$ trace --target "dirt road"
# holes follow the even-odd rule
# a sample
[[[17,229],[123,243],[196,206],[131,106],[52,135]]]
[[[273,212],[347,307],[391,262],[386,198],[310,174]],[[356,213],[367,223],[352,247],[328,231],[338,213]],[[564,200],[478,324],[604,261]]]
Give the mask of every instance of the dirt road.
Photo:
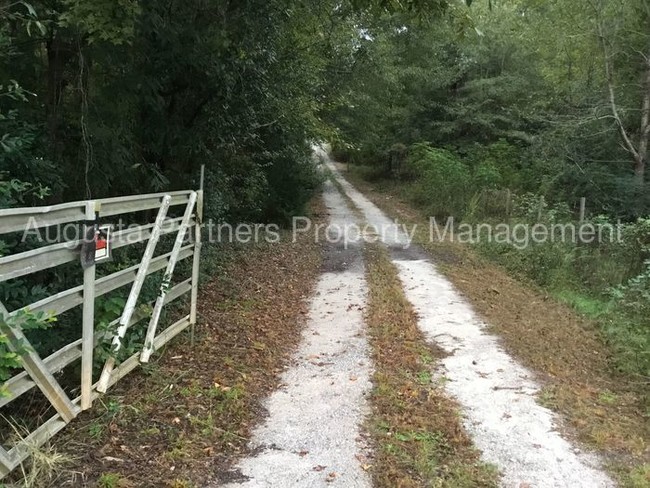
[[[562,437],[555,427],[556,415],[536,402],[536,395],[540,388],[533,374],[505,352],[496,337],[486,332],[485,325],[461,296],[419,249],[408,246],[409,238],[405,233],[379,231],[395,224],[344,179],[330,162],[328,166],[347,195],[363,215],[362,219],[355,215],[334,185],[329,181],[324,189],[331,222],[341,228],[364,221],[378,230],[375,236],[389,249],[407,298],[418,314],[418,324],[427,339],[447,352],[448,356],[434,367],[434,376],[444,383],[446,390],[461,406],[465,426],[485,461],[496,465],[502,474],[502,487],[608,487],[616,485],[600,468],[597,457],[581,451]],[[268,416],[256,430],[251,441],[252,455],[240,461],[226,486],[275,487],[304,486],[371,486],[362,461],[369,454],[361,436],[360,424],[369,413],[365,398],[370,388],[371,365],[364,333],[363,310],[366,300],[366,287],[360,242],[349,242],[359,236],[349,236],[345,241],[327,248],[326,265],[311,304],[307,327],[292,365],[283,376],[284,387],[267,399]],[[320,157],[330,161],[322,151]]]

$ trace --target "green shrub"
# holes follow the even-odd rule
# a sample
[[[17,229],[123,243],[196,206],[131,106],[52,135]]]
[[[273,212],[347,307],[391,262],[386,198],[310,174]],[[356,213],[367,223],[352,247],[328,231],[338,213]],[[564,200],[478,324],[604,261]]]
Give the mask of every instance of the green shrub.
[[[7,327],[17,327],[24,331],[29,330],[45,329],[51,325],[57,319],[42,312],[35,314],[25,310],[19,310],[14,317],[8,318],[0,317],[0,398],[9,394],[5,388],[5,382],[11,377],[14,370],[21,367],[21,356],[28,352],[26,346],[21,345],[15,350],[9,349],[9,340],[3,329]]]
[[[425,144],[417,144],[412,146],[406,164],[406,172],[416,178],[409,191],[409,196],[413,202],[426,208],[433,215],[441,217],[453,216],[458,218],[463,216],[467,200],[472,193],[471,182],[471,176],[469,170],[458,157],[445,149],[433,148]]]
[[[642,273],[630,279],[626,282],[614,288],[610,292],[620,305],[629,315],[636,316],[647,320],[650,325],[650,259],[644,262],[646,267]]]
[[[509,188],[517,191],[521,185],[521,166],[520,162],[522,158],[521,149],[503,139],[489,145],[475,144],[461,152],[463,159],[472,170],[474,182],[477,189],[488,188]]]
[[[306,204],[322,182],[322,175],[317,169],[311,157],[309,150],[305,147],[303,152],[288,148],[279,153],[269,164],[265,165],[266,177],[270,190],[269,194],[263,199],[264,205],[261,217],[265,220],[285,224],[290,222],[292,217],[302,212]]]
[[[335,141],[330,144],[330,154],[333,160],[339,162],[345,163],[350,162],[353,156],[354,147],[348,144],[346,144],[340,141]]]
[[[481,162],[474,172],[473,179],[473,183],[476,188],[489,189],[498,188],[502,186],[503,182],[499,169],[491,162]]]
[[[538,285],[551,288],[556,288],[573,284],[577,281],[574,275],[573,270],[576,258],[575,248],[570,244],[558,242],[532,243],[524,248],[518,248],[510,244],[481,241],[477,246],[478,250],[484,255],[499,263],[512,273],[520,277],[524,277],[533,281]]]
[[[386,184],[390,184],[392,181],[386,178],[386,172],[384,167],[373,165],[374,166],[362,165],[354,165],[351,169],[354,173],[358,174],[361,178],[368,182],[375,183],[381,186]]]
[[[521,187],[521,162],[522,156],[520,148],[512,144],[501,138],[498,142],[488,145],[485,152],[482,162],[484,164],[498,169],[501,185],[508,188],[517,189]]]
[[[650,325],[647,320],[630,319],[624,315],[617,316],[613,315],[612,319],[606,321],[603,330],[607,341],[614,352],[614,361],[616,366],[619,371],[635,374],[647,377],[650,376]]]

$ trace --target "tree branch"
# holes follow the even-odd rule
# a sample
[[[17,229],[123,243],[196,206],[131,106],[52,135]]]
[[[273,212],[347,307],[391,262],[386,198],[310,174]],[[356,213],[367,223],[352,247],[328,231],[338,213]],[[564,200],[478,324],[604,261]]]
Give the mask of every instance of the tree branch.
[[[602,26],[602,22],[598,18],[598,34],[600,39],[603,52],[604,64],[611,111],[619,130],[621,136],[623,140],[624,148],[633,155],[635,159],[639,159],[639,153],[626,130],[620,117],[616,100],[613,79],[612,67]]]

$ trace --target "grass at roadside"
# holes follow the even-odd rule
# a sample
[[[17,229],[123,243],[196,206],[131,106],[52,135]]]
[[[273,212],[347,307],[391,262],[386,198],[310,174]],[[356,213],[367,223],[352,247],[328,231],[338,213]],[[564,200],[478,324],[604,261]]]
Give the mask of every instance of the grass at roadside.
[[[375,367],[373,379],[374,387],[371,398],[373,414],[366,424],[376,449],[372,472],[376,487],[417,487],[428,486],[461,488],[497,486],[498,474],[494,468],[481,462],[478,453],[462,427],[457,405],[445,395],[442,387],[431,377],[432,363],[443,353],[427,346],[418,328],[415,313],[405,297],[396,271],[384,249],[370,244],[365,252],[369,290],[369,302],[366,316]]]
[[[471,198],[467,195],[457,198],[456,192],[447,196],[459,205],[451,214],[440,194],[445,192],[444,181],[424,181],[423,176],[401,180],[388,177],[376,168],[352,165],[353,174],[367,180],[384,193],[401,197],[421,212],[435,216],[443,226],[447,215],[454,215],[458,238],[466,241],[469,235],[482,237],[472,246],[472,250],[506,269],[509,274],[522,280],[532,282],[589,317],[597,319],[600,332],[612,353],[612,364],[619,371],[640,377],[650,384],[650,302],[647,297],[650,286],[650,218],[616,224],[612,216],[589,214],[581,226],[565,202],[547,202],[542,195],[515,195],[498,190],[477,192]],[[515,245],[504,242],[500,233],[504,223],[508,225]],[[598,229],[598,238],[590,239],[587,235],[591,229]],[[584,242],[571,242],[576,236]]]
[[[431,255],[440,269],[502,338],[506,349],[535,371],[545,386],[540,396],[541,403],[563,414],[566,433],[599,450],[611,464],[610,468],[626,487],[645,488],[650,486],[650,461],[648,442],[650,435],[648,400],[648,384],[637,377],[617,373],[612,367],[612,352],[605,344],[595,323],[582,316],[563,302],[579,305],[585,311],[595,314],[602,311],[602,306],[585,297],[565,294],[557,301],[553,295],[532,284],[515,279],[503,268],[482,257],[469,247],[449,242],[429,242],[427,217],[401,200],[395,187],[382,187],[380,191],[354,174],[345,173],[347,177],[390,216],[408,224],[419,224],[416,239]]]
[[[320,270],[321,249],[310,234],[303,234],[295,245],[287,236],[280,243],[252,245],[227,250],[228,258],[219,258],[217,274],[200,287],[198,340],[194,346],[179,336],[155,361],[127,377],[64,431],[61,438],[64,452],[75,459],[52,486],[85,486],[113,488],[157,487],[184,488],[203,486],[218,473],[224,473],[245,450],[250,430],[263,413],[261,402],[278,384],[278,377],[299,339],[310,293]],[[312,217],[317,221],[325,218],[326,210],[319,198],[312,207]],[[210,266],[208,253],[204,253],[203,268]]]

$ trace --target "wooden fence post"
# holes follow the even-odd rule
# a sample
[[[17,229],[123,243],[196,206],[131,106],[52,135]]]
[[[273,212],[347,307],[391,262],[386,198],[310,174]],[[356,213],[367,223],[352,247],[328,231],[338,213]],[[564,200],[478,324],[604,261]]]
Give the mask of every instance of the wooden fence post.
[[[201,174],[199,190],[197,195],[196,212],[196,222],[194,230],[194,249],[191,285],[192,285],[191,294],[190,323],[190,342],[194,346],[195,338],[195,331],[197,319],[198,289],[200,274],[200,256],[202,244],[201,241],[201,229],[203,217],[203,199],[204,175],[205,165],[201,165]]]
[[[92,383],[94,340],[94,317],[95,295],[95,285],[96,265],[94,263],[84,269],[83,280],[82,342],[81,365],[81,410],[88,410],[92,405]],[[86,202],[85,216],[86,222],[84,226],[84,239],[92,238],[96,237],[90,232],[94,232],[94,222],[96,218],[96,212],[99,212],[98,204],[93,201]],[[94,251],[93,256],[94,261]]]

